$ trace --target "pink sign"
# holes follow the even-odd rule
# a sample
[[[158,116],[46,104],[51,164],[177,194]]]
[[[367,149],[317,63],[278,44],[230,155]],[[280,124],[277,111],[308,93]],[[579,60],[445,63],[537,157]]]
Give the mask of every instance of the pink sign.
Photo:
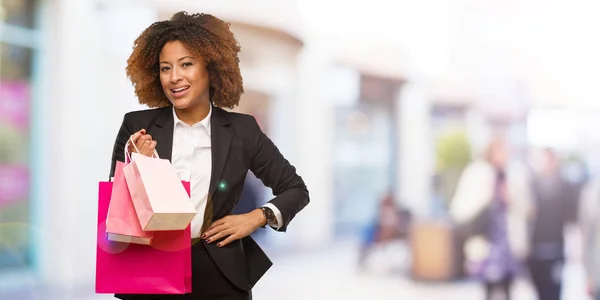
[[[29,176],[27,168],[23,166],[0,165],[0,208],[13,202],[26,200],[28,195],[29,181]]]
[[[27,81],[4,81],[0,82],[0,122],[14,125],[20,130],[25,130],[29,127],[30,91],[29,85]]]

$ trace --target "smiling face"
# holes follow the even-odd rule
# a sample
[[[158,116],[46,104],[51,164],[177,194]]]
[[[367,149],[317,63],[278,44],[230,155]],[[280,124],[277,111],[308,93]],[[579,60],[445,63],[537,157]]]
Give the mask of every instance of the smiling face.
[[[209,102],[209,76],[204,59],[192,53],[179,41],[166,42],[161,51],[159,57],[160,81],[164,92],[166,96],[176,109],[184,110],[190,108],[200,105],[205,101]]]

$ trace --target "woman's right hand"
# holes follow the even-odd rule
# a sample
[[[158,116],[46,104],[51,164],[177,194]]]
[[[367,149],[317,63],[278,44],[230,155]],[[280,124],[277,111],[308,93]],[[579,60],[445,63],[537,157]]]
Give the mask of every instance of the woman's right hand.
[[[156,146],[157,142],[153,140],[151,135],[147,134],[145,129],[141,129],[141,130],[135,133],[131,136],[131,140],[135,143],[135,148],[130,142],[128,145],[128,153],[138,153],[136,147],[140,154],[145,156],[152,157]]]

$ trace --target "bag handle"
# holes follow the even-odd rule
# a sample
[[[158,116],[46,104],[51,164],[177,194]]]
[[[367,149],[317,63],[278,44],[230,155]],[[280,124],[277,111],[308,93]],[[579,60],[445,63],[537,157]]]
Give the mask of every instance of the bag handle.
[[[128,150],[128,145],[131,144],[134,148],[137,153],[140,153],[139,150],[135,144],[132,139],[132,136],[130,136],[127,142],[124,147],[124,156],[126,161],[124,162],[128,163],[132,161],[131,156]],[[156,158],[160,158],[158,153],[156,149],[154,149],[153,153],[153,157]]]

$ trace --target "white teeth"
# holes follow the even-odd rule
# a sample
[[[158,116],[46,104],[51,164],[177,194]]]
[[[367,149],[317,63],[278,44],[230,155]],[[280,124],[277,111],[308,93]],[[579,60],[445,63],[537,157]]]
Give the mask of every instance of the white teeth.
[[[183,88],[173,89],[174,92],[179,92],[184,90],[188,88],[186,87],[181,87]]]

